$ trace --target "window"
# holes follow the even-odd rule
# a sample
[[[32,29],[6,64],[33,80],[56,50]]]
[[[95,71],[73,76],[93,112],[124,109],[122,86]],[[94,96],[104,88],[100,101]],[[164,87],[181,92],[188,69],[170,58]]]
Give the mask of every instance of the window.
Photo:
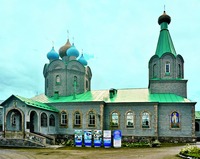
[[[11,122],[12,126],[16,126],[16,116],[15,112],[12,112],[11,117]]]
[[[134,116],[133,112],[128,112],[126,115],[126,127],[129,128],[133,128],[134,126]]]
[[[55,126],[55,118],[53,114],[51,114],[49,118],[49,125],[51,126]]]
[[[88,118],[89,123],[88,126],[91,127],[95,127],[95,113],[92,111],[90,111],[88,115],[89,120]]]
[[[153,78],[157,78],[157,67],[155,63],[153,66]]]
[[[56,75],[56,84],[60,84],[61,80],[60,81],[60,76],[58,75]]]
[[[182,65],[178,64],[178,78],[181,78],[181,66]]]
[[[63,111],[62,113],[61,111],[61,125],[67,125],[67,113]]]
[[[89,87],[88,80],[86,80],[86,89],[88,90]]]
[[[165,73],[168,74],[170,73],[170,63],[168,62],[166,62],[165,67]]]
[[[149,113],[145,112],[143,112],[142,115],[142,128],[150,128],[150,118]]]
[[[113,112],[111,115],[111,126],[118,126],[119,124],[119,117],[117,112]]]
[[[195,131],[200,131],[199,127],[199,123],[197,122],[195,122]]]
[[[49,84],[48,83],[48,79],[46,79],[46,88],[48,88]]]
[[[41,126],[46,127],[47,127],[47,115],[44,113],[42,113],[41,116]]]
[[[80,112],[76,111],[74,115],[74,125],[76,126],[80,126],[81,124],[81,117]]]
[[[171,128],[180,128],[180,116],[178,112],[174,111],[175,112],[172,112],[170,116],[172,117],[170,117],[171,119]]]

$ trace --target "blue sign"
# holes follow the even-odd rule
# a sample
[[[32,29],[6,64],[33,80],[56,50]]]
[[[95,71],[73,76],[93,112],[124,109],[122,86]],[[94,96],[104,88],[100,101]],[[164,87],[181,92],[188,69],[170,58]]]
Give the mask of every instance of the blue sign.
[[[76,147],[82,147],[82,130],[75,130],[75,143]]]
[[[115,130],[113,133],[113,146],[116,147],[121,147],[121,143],[122,135],[121,130]]]
[[[104,147],[107,148],[111,147],[111,130],[104,130],[103,133],[103,135]]]
[[[84,133],[84,143],[86,147],[91,147],[92,145],[92,131],[90,130],[85,130]]]
[[[101,147],[102,143],[102,131],[100,130],[94,130],[94,147]]]

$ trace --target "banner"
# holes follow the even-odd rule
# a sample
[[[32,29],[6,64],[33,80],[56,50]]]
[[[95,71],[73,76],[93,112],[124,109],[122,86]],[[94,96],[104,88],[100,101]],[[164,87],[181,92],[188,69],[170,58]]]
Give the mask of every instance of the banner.
[[[92,145],[92,131],[90,130],[84,130],[84,139],[85,147],[91,147]]]
[[[75,130],[75,143],[76,147],[82,147],[82,130]]]
[[[113,133],[113,147],[117,148],[121,147],[121,143],[122,135],[121,130],[115,130]]]
[[[101,147],[102,143],[102,130],[94,130],[94,147]]]
[[[104,143],[104,147],[107,148],[111,147],[111,130],[104,130],[103,133],[103,137],[104,141],[103,139]]]

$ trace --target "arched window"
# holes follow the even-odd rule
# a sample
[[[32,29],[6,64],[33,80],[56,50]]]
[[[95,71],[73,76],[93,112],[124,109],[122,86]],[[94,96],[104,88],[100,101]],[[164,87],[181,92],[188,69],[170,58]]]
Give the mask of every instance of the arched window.
[[[200,131],[199,127],[199,123],[197,122],[195,122],[195,131]]]
[[[61,125],[67,125],[67,113],[64,111],[62,111],[61,114]]]
[[[182,65],[178,64],[178,78],[182,78],[181,73],[181,66]]]
[[[74,114],[74,126],[79,126],[77,127],[81,126],[81,115],[79,111],[76,111]]]
[[[15,112],[12,112],[11,117],[11,122],[12,126],[16,126],[16,116]]]
[[[113,112],[111,115],[111,126],[119,126],[119,116],[117,112]]]
[[[166,62],[165,67],[165,73],[168,74],[170,73],[170,62]]]
[[[58,75],[56,75],[56,84],[60,84],[61,82],[60,76]]]
[[[150,128],[150,116],[148,112],[143,112],[142,115],[142,128]]]
[[[174,111],[175,112],[172,112],[170,116],[171,128],[180,128],[180,116],[178,112]]]
[[[41,116],[41,126],[43,127],[47,127],[47,115],[44,113],[42,113]]]
[[[87,91],[89,87],[88,80],[86,80],[86,89]]]
[[[55,117],[52,113],[49,118],[49,125],[51,126],[55,126]]]
[[[157,78],[157,65],[155,63],[153,66],[153,78]]]
[[[88,114],[88,122],[89,122],[88,126],[91,127],[95,127],[95,113],[92,111],[91,110]]]
[[[126,127],[129,128],[133,128],[134,126],[134,116],[133,112],[127,112],[126,115]]]

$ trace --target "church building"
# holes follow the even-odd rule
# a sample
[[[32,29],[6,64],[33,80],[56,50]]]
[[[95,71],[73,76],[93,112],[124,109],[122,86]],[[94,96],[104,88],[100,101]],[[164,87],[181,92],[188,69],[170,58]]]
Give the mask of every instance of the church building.
[[[112,88],[108,90],[91,90],[92,71],[83,55],[85,54],[80,54],[74,43],[71,44],[68,38],[66,44],[59,49],[59,54],[55,51],[54,46],[47,54],[48,62],[44,66],[43,73],[45,84],[45,93],[31,98],[27,98],[16,95],[12,95],[1,104],[3,117],[2,137],[8,140],[4,144],[10,140],[16,139],[28,142],[38,142],[41,144],[55,143],[55,139],[61,136],[73,136],[75,130],[121,130],[123,137],[131,138],[137,141],[153,138],[162,142],[166,141],[171,142],[194,142],[196,139],[196,135],[200,135],[200,132],[195,131],[195,124],[199,126],[200,122],[195,122],[195,105],[196,103],[187,98],[187,79],[184,79],[184,59],[181,55],[176,53],[168,28],[172,18],[164,12],[157,21],[160,26],[160,33],[155,53],[149,60],[148,66],[149,74],[149,83],[147,88],[136,88],[120,89]]]

